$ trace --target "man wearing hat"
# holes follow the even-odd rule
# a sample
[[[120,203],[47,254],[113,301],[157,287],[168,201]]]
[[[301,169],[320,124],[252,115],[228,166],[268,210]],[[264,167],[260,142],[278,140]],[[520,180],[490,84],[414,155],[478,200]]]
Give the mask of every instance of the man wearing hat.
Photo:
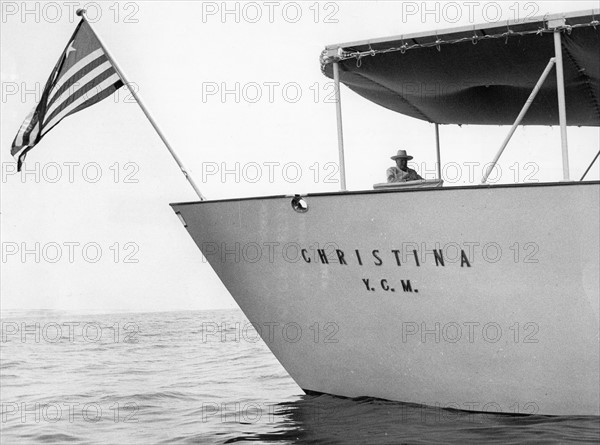
[[[414,157],[407,155],[406,150],[398,150],[397,154],[391,157],[391,159],[396,161],[396,166],[387,169],[387,182],[392,183],[419,180],[424,179],[414,170],[407,167],[407,162]]]

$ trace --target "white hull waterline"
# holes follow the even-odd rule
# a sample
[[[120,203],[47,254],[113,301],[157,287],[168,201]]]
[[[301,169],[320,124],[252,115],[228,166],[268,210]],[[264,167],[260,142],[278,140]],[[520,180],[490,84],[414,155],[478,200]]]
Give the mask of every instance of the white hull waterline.
[[[594,182],[318,194],[303,197],[309,209],[305,213],[292,208],[293,197],[274,197],[173,204],[196,244],[279,361],[303,390],[353,397],[365,396],[474,411],[560,415],[600,415],[599,300],[599,219],[600,185]]]

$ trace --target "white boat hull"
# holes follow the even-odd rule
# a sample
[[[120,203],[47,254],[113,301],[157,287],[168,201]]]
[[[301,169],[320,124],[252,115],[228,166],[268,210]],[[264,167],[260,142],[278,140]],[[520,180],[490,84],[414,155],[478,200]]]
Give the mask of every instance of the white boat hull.
[[[599,335],[600,183],[584,183],[454,188],[311,195],[304,197],[309,209],[303,214],[292,209],[292,196],[173,204],[195,242],[270,349],[303,390],[353,397],[366,396],[474,411],[560,415],[599,415],[600,348]]]

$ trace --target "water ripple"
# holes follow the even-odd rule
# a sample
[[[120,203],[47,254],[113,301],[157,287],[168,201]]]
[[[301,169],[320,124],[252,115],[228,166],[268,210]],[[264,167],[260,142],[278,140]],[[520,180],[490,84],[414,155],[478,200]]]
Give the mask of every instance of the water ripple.
[[[414,443],[562,443],[566,442],[597,443],[600,439],[598,417],[509,416],[460,412],[366,398],[350,399],[325,395],[304,395],[262,342],[235,341],[235,332],[229,327],[224,338],[206,336],[205,325],[244,326],[249,322],[239,310],[141,314],[114,314],[76,319],[58,314],[30,314],[27,319],[15,318],[16,322],[93,322],[109,332],[98,341],[63,336],[56,342],[23,342],[19,339],[3,343],[1,365],[3,414],[2,443],[169,444],[216,444],[250,442],[278,444],[298,442],[311,444]]]

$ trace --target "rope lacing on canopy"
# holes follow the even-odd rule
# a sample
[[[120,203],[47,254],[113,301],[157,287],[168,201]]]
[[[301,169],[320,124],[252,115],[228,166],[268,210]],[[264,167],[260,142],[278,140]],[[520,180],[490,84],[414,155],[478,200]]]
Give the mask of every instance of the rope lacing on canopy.
[[[418,48],[428,48],[435,47],[441,52],[441,45],[455,44],[470,41],[475,44],[481,40],[496,39],[504,38],[507,44],[509,37],[532,35],[541,35],[545,33],[553,33],[555,30],[566,31],[569,35],[574,29],[593,26],[595,29],[600,23],[595,17],[591,22],[579,24],[558,26],[550,29],[544,28],[539,28],[535,30],[521,31],[513,31],[507,24],[507,31],[497,34],[489,34],[478,36],[475,32],[473,36],[468,36],[455,39],[443,40],[436,35],[436,40],[431,42],[409,44],[403,41],[400,46],[381,49],[373,49],[369,43],[369,49],[364,51],[352,50],[347,50],[339,47],[335,56],[328,54],[327,50],[323,51],[321,55],[321,64],[323,69],[326,64],[333,62],[346,60],[354,58],[358,60],[366,56],[372,56],[400,51],[403,55],[406,51]]]

